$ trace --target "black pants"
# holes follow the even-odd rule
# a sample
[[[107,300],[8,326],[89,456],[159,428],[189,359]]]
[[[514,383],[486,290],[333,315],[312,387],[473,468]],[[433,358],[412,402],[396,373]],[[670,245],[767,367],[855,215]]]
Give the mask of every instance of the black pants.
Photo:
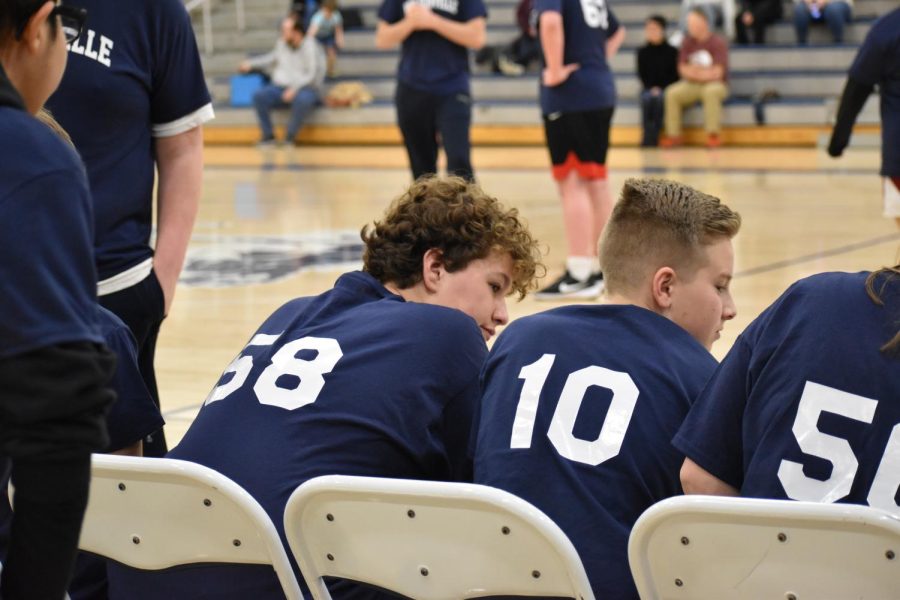
[[[474,176],[470,160],[471,97],[467,94],[435,95],[415,89],[398,81],[395,98],[398,122],[408,154],[413,177],[417,179],[423,175],[437,173],[438,135],[447,157],[447,169],[449,174],[460,176],[469,181],[474,181]]]
[[[765,29],[782,18],[782,9],[781,0],[762,0],[751,4],[749,9],[753,17],[753,24],[748,27],[743,22],[741,13],[735,19],[736,43],[741,44],[765,44]]]
[[[129,327],[137,342],[139,371],[155,403],[159,408],[160,402],[154,367],[155,348],[161,323],[164,317],[165,304],[163,292],[155,273],[151,272],[143,281],[129,288],[99,298],[100,304],[115,314]],[[144,439],[143,451],[145,456],[156,457],[163,457],[168,450],[164,431],[160,430]]]
[[[664,123],[664,94],[661,92],[655,95],[648,90],[642,90],[640,98],[641,103],[642,125],[643,133],[641,146],[646,147],[655,147],[658,145],[659,135]]]

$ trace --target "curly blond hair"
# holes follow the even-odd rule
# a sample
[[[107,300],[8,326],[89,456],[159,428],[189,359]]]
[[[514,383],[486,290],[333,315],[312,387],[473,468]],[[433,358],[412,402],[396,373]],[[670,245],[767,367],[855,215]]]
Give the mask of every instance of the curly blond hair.
[[[488,195],[477,185],[456,177],[425,177],[414,182],[405,193],[393,202],[381,220],[362,228],[361,237],[366,246],[364,254],[364,270],[383,283],[391,282],[401,288],[411,287],[422,280],[423,257],[430,248],[440,250],[447,271],[453,272],[464,269],[471,261],[485,258],[493,251],[510,254],[513,262],[512,292],[518,292],[520,299],[536,285],[536,279],[544,273],[539,246],[515,209],[507,209],[496,199]]]

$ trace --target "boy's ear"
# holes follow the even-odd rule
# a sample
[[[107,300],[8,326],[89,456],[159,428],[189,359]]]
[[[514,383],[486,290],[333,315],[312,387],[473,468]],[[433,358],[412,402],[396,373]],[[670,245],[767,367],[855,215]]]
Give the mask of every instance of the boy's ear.
[[[423,283],[427,291],[432,292],[436,292],[440,286],[440,282],[446,271],[444,265],[442,252],[435,248],[427,250],[423,257]]]
[[[22,33],[21,39],[29,50],[35,52],[39,50],[42,42],[45,42],[48,33],[44,27],[50,13],[54,8],[54,4],[51,0],[47,0],[29,19]]]
[[[665,266],[658,269],[653,275],[651,285],[651,290],[654,303],[659,310],[666,310],[671,307],[674,288],[677,282],[677,275],[674,270],[670,267]]]

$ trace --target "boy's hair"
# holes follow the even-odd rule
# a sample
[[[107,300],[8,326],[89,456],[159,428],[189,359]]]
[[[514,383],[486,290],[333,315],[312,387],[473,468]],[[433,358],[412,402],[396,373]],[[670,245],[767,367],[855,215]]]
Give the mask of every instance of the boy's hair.
[[[304,14],[301,10],[293,9],[288,13],[287,17],[293,21],[293,30],[305,35],[306,29],[304,22]]]
[[[702,266],[702,248],[723,239],[732,239],[740,229],[741,217],[716,198],[674,181],[659,179],[628,179],[624,184],[620,200],[615,207],[601,239],[600,258],[606,289],[610,294],[629,293],[639,290],[649,277],[663,266],[669,266],[690,280],[689,272]]]
[[[366,246],[363,259],[364,270],[383,283],[391,282],[403,290],[422,281],[423,258],[428,249],[440,250],[447,271],[454,272],[466,268],[471,261],[485,258],[493,251],[508,253],[513,261],[512,291],[517,292],[521,298],[535,286],[536,278],[543,275],[544,268],[538,244],[520,218],[516,209],[506,209],[494,198],[485,194],[479,186],[457,177],[425,177],[414,182],[406,192],[392,203],[381,221],[376,221],[372,227],[363,227],[361,237]]]
[[[884,297],[886,288],[890,285],[894,286],[892,298],[895,299],[900,298],[900,290],[896,289],[900,286],[900,264],[893,267],[886,267],[872,273],[867,277],[866,284],[866,290],[873,302],[880,306],[885,306]],[[900,323],[898,323],[898,330],[894,336],[886,343],[881,347],[881,351],[888,353],[896,353],[900,354]],[[900,304],[893,302],[895,310],[900,309]],[[876,291],[876,281],[880,284]]]
[[[337,11],[338,7],[338,0],[322,0],[321,7],[326,8],[332,11]]]
[[[665,32],[667,25],[667,21],[664,16],[658,14],[654,14],[648,17],[647,17],[646,21],[650,21],[654,22],[659,25],[660,28]]]
[[[698,7],[692,7],[688,12],[688,14],[694,14],[702,17],[704,21],[710,25],[709,16],[702,8]]]

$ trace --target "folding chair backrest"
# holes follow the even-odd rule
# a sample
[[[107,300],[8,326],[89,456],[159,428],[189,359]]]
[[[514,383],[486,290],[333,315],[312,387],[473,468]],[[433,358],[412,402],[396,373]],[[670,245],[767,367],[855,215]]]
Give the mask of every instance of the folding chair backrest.
[[[458,600],[493,595],[560,597],[593,600],[594,596],[577,553],[565,534],[543,513],[520,498],[494,488],[470,484],[340,476],[324,476],[305,482],[290,496],[285,513],[286,536],[315,600],[331,599],[321,577],[332,576],[363,582],[418,600]]]
[[[245,490],[226,477],[208,468],[190,462],[172,459],[93,455],[92,460],[92,475],[90,495],[79,544],[80,548],[136,568],[154,570],[195,563],[271,564],[289,599],[301,598],[299,587],[278,534],[265,511]]]
[[[855,505],[694,496],[667,499],[648,509],[635,524],[629,542],[629,558],[632,572],[642,600],[731,598],[804,600],[845,598],[881,600],[900,597],[900,519],[877,509]]]

